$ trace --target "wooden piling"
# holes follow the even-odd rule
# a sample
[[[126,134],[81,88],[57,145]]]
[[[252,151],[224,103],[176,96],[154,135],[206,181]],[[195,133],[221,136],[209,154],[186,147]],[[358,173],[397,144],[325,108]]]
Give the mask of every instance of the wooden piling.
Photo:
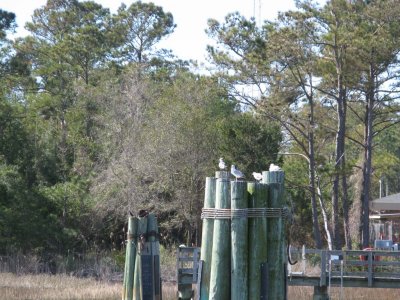
[[[328,296],[327,286],[314,286],[313,300],[329,300],[329,294]]]
[[[231,241],[230,236],[230,219],[215,219],[214,222],[213,242],[212,249],[212,257],[210,277],[210,284],[209,299],[216,300],[230,300],[230,245]],[[216,180],[216,194],[215,209],[230,209],[229,178],[229,172],[220,172],[222,176]]]
[[[150,248],[151,261],[152,281],[152,287],[154,298],[154,300],[161,300],[161,290],[160,267],[160,256],[158,236],[158,231],[157,220],[154,214],[150,213],[147,219],[147,231],[148,241]]]
[[[249,218],[249,261],[249,285],[249,299],[260,299],[261,287],[261,277],[260,266],[267,262],[267,217],[258,218]],[[248,208],[266,208],[268,203],[268,185],[266,184],[252,182],[248,182],[247,186],[248,194]]]
[[[284,252],[285,239],[284,236],[284,221],[282,217],[273,217],[268,219],[267,232],[267,239],[268,249],[267,253],[269,270],[268,279],[269,277],[268,290],[268,299],[286,299],[286,286],[285,269],[286,267],[284,257],[286,256]],[[284,180],[284,171],[263,171],[263,178],[262,182],[269,185],[269,208],[283,208],[284,206],[283,188]]]
[[[132,300],[133,294],[134,271],[135,269],[136,247],[136,241],[137,227],[138,223],[136,217],[130,217],[128,220],[128,231],[127,235],[126,254],[124,274],[123,289],[123,293],[122,300]]]
[[[202,266],[202,270],[200,288],[200,300],[208,300],[209,298],[210,277],[211,269],[212,245],[213,238],[214,220],[212,219],[203,219],[202,231],[201,252],[200,259],[203,261]],[[214,208],[215,204],[216,178],[212,177],[207,177],[206,180],[205,193],[204,204],[204,208]]]
[[[231,256],[231,300],[239,300],[248,299],[249,294],[248,293],[248,221],[247,214],[241,215],[240,211],[234,211],[236,210],[247,209],[248,205],[247,200],[247,183],[243,181],[231,181],[231,209],[234,210],[232,214],[237,214],[237,216],[233,216],[231,222],[231,247],[232,251]]]
[[[144,290],[142,284],[143,284],[142,279],[142,272],[143,268],[142,263],[143,265],[142,255],[147,252],[146,242],[147,224],[147,214],[143,215],[139,214],[138,222],[137,239],[137,244],[136,242],[137,248],[136,259],[134,277],[134,285],[133,294],[134,300],[139,300],[144,299],[143,294]]]

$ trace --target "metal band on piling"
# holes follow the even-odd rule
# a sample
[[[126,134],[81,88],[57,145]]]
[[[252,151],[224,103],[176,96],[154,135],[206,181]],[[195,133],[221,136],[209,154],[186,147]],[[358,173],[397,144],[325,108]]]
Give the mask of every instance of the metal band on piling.
[[[289,214],[289,209],[286,207],[282,208],[257,208],[235,209],[228,209],[206,208],[202,209],[201,219],[222,219],[245,218],[288,218]]]
[[[137,235],[128,233],[127,236],[127,241],[133,241],[131,240],[135,241],[137,237]]]

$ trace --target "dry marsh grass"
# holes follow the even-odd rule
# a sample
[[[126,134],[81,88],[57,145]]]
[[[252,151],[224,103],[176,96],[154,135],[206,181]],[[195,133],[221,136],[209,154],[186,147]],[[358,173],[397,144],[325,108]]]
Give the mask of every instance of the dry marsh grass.
[[[389,300],[400,299],[400,285],[398,289],[390,289],[368,288],[343,288],[342,290],[338,287],[332,287],[330,291],[330,299],[334,300]],[[289,287],[288,295],[288,299],[301,300],[306,300],[312,299],[313,293],[313,287]]]
[[[94,299],[103,300],[120,299],[122,286],[120,283],[113,283],[98,281],[91,279],[85,279],[73,277],[65,275],[23,275],[19,276],[11,273],[0,273],[0,299],[15,300],[19,300],[23,299],[30,300],[48,300],[52,299],[87,300]]]
[[[63,300],[116,300],[121,298],[122,287],[122,283],[112,283],[104,281],[97,281],[93,279],[80,278],[64,275],[17,275],[9,273],[0,273],[0,299],[9,300],[48,300],[52,299]],[[400,299],[400,289],[379,289],[345,288],[341,291],[339,287],[333,287],[330,291],[331,300],[376,300],[374,299],[385,300]],[[288,296],[288,300],[307,300],[312,299],[313,291],[313,287],[289,287]],[[163,300],[176,300],[176,285],[171,283],[164,283],[163,288]]]
[[[9,273],[0,273],[0,300],[51,300],[55,299],[60,300],[117,300],[121,299],[122,291],[122,282],[114,283],[87,278],[79,278],[66,275],[17,275]],[[176,288],[175,284],[169,283],[163,283],[163,300],[176,300]]]

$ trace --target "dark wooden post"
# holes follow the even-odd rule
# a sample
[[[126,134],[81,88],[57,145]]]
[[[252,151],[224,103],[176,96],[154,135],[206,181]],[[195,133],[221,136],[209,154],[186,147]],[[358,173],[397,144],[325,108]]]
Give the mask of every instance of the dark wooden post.
[[[142,255],[147,252],[145,238],[146,240],[147,226],[147,215],[145,216],[139,216],[138,222],[137,239],[137,252],[136,259],[134,276],[134,280],[133,299],[142,299],[144,300],[143,295],[144,291],[142,285],[143,284],[142,279],[143,263],[142,259]]]
[[[324,286],[314,286],[314,289],[313,300],[329,300],[329,298],[327,290],[327,286],[326,285]]]
[[[321,253],[321,272],[319,286],[314,286],[314,289],[313,300],[329,300],[328,290],[327,285],[327,272],[326,274],[328,259],[327,251],[323,250],[319,253]]]
[[[148,214],[147,234],[150,252],[150,256],[149,258],[151,262],[150,268],[152,273],[152,288],[153,292],[154,300],[161,300],[161,293],[160,286],[161,288],[160,265],[160,254],[159,247],[158,232],[158,228],[156,216],[152,213]]]

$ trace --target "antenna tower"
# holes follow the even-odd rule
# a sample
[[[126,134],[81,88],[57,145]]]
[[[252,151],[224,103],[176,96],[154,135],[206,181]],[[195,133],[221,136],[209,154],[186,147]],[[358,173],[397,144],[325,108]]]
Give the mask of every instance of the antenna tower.
[[[260,26],[262,21],[261,17],[262,5],[262,0],[253,0],[253,17]],[[256,5],[257,7],[256,2],[258,2],[258,14],[257,12]]]

